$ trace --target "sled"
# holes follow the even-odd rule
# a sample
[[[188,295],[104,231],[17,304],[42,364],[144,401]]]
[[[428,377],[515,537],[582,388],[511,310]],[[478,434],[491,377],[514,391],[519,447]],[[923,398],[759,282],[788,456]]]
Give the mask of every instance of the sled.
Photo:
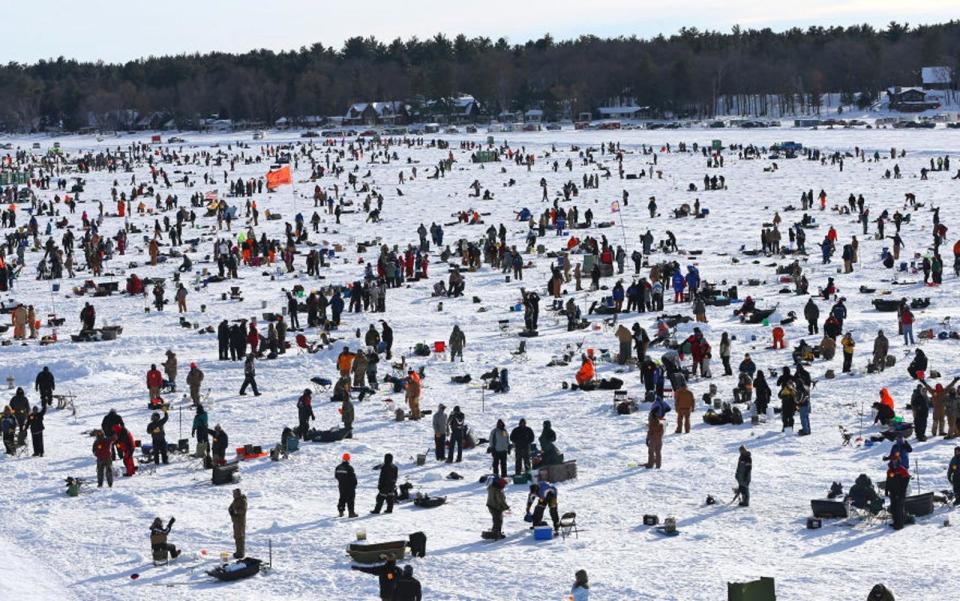
[[[340,429],[336,429],[317,432],[312,440],[313,442],[328,443],[343,440],[350,431],[349,429],[342,428]]]
[[[906,497],[904,503],[905,512],[909,515],[916,516],[924,516],[933,513],[934,509],[934,493],[930,492]]]
[[[876,299],[871,302],[878,312],[896,312],[901,305],[901,300],[897,299]]]
[[[406,542],[401,540],[382,543],[370,544],[365,544],[353,543],[349,545],[346,551],[355,562],[369,564],[389,560],[399,561],[403,559],[405,554]]]
[[[259,573],[261,569],[262,561],[258,559],[248,557],[229,564],[224,564],[214,569],[207,572],[207,574],[221,581],[229,582],[244,579],[255,575]]]
[[[832,500],[815,499],[810,501],[814,518],[848,518],[848,513],[847,505],[844,502]]]
[[[431,497],[427,495],[422,495],[418,494],[414,500],[414,505],[418,507],[427,509],[442,506],[446,501],[447,497]]]
[[[676,529],[669,529],[665,526],[658,526],[653,531],[658,534],[663,536],[672,537],[680,535],[680,531]]]

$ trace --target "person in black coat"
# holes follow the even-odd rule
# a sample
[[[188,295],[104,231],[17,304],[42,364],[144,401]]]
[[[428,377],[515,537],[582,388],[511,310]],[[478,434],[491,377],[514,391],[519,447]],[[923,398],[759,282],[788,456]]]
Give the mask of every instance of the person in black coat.
[[[225,457],[229,442],[228,434],[223,430],[220,424],[217,424],[211,433],[211,436],[213,441],[211,450],[215,466],[216,465],[223,465],[225,462]]]
[[[43,457],[44,453],[44,442],[43,438],[44,424],[44,418],[47,408],[47,404],[42,404],[42,410],[39,406],[34,406],[31,413],[28,418],[28,425],[32,436],[33,452],[33,456]]]
[[[393,330],[385,321],[381,320],[382,330],[381,340],[384,346],[385,355],[387,360],[392,359]]]
[[[465,417],[459,406],[455,406],[449,418],[448,422],[450,433],[449,445],[446,462],[449,463],[454,462],[454,449],[456,449],[456,462],[462,462],[463,441],[465,433]]]
[[[116,411],[115,409],[110,409],[108,413],[103,417],[101,424],[101,430],[109,437],[114,431],[114,426],[119,425],[124,428],[125,426],[123,419]],[[116,440],[111,447],[113,461],[117,459],[116,452]]]
[[[40,394],[41,403],[45,406],[52,405],[53,397],[53,393],[55,389],[55,379],[52,373],[45,365],[35,378],[35,388]]]
[[[892,527],[897,530],[902,529],[906,520],[905,503],[910,477],[908,470],[902,466],[898,454],[889,460],[885,490],[885,494],[890,497],[890,505],[889,510],[893,520]]]
[[[230,339],[231,331],[227,320],[222,320],[218,326],[217,332],[219,355],[219,360],[228,360],[230,357]]]
[[[343,461],[335,468],[335,477],[338,483],[339,495],[337,506],[340,517],[343,517],[345,508],[349,511],[349,518],[358,517],[355,511],[355,496],[357,484],[357,478],[354,470],[349,462],[351,458],[349,453],[344,453],[342,457]]]
[[[396,566],[395,560],[389,558],[384,565],[370,567],[351,565],[351,569],[365,573],[378,576],[379,586],[379,594],[381,601],[394,601],[397,584],[402,574],[401,570]]]
[[[413,577],[413,566],[407,564],[403,569],[402,575],[397,581],[393,601],[422,601],[422,595],[421,584],[417,579]]]
[[[152,441],[152,450],[154,463],[159,465],[162,456],[163,464],[168,464],[168,458],[167,443],[165,437],[164,427],[169,418],[168,409],[164,406],[162,419],[159,413],[154,412],[151,417],[151,421],[147,427],[147,432],[151,435]]]
[[[744,507],[749,506],[749,497],[750,499],[749,487],[751,482],[752,468],[752,458],[751,454],[742,444],[739,448],[739,457],[735,475],[738,487],[737,492],[740,498],[739,506]]]
[[[515,459],[515,476],[527,472],[531,470],[530,448],[535,439],[534,431],[526,425],[525,419],[520,419],[518,426],[511,431],[510,440],[514,447]]]
[[[290,328],[294,330],[299,330],[300,328],[298,313],[298,302],[295,296],[289,292],[287,294],[287,304],[290,323]]]
[[[960,506],[960,446],[954,448],[954,456],[951,460],[948,466],[948,481],[951,483],[955,498],[953,504],[956,506]]]
[[[387,505],[386,513],[392,513],[394,503],[396,495],[396,486],[398,478],[398,468],[393,462],[393,458],[392,454],[388,453],[384,455],[384,462],[380,469],[378,484],[378,492],[375,507],[370,513],[379,514],[385,500]]]
[[[753,383],[756,411],[759,414],[766,414],[768,405],[772,395],[771,389],[765,379],[763,371],[759,370]]]
[[[235,361],[244,359],[246,354],[246,336],[243,327],[239,324],[234,324],[230,326],[230,358]]]
[[[808,323],[808,332],[810,335],[819,333],[818,321],[820,314],[819,308],[811,296],[804,308],[804,316]]]
[[[312,407],[312,394],[310,389],[304,389],[303,393],[297,403],[300,438],[305,440],[309,429],[309,420],[314,420],[315,416]]]
[[[18,425],[19,436],[21,440],[20,445],[25,441],[27,419],[30,413],[30,404],[22,388],[17,388],[15,394],[11,399],[9,403],[9,408],[13,411],[15,419]]]

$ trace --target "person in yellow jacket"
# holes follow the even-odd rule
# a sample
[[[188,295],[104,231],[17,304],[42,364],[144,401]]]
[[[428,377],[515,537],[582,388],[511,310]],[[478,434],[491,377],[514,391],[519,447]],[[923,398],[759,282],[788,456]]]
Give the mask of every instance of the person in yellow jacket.
[[[855,342],[852,336],[851,332],[847,332],[841,341],[841,343],[843,350],[843,373],[847,373],[851,371],[852,361],[855,346]]]

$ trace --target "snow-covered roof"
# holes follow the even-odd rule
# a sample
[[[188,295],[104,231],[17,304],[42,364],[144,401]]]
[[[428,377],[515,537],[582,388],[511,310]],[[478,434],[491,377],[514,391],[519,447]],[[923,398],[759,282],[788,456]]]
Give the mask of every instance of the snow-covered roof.
[[[951,81],[951,71],[949,67],[945,66],[932,66],[930,67],[923,67],[921,71],[921,80],[924,85],[941,84],[949,84]]]
[[[541,117],[544,115],[544,111],[539,109],[530,109],[525,112],[525,115],[529,117],[534,117],[541,116]]]
[[[631,106],[622,106],[620,107],[599,107],[598,112],[603,115],[628,115],[637,113],[646,110],[647,107]]]
[[[888,94],[901,94],[912,91],[921,93],[925,93],[924,89],[920,87],[891,87],[887,89]]]
[[[359,103],[354,103],[348,110],[346,117],[351,119],[351,115],[358,115],[364,113],[368,107],[372,108],[378,116],[390,115],[395,114],[403,108],[403,103],[399,101],[379,101],[377,102],[367,103],[363,102]]]

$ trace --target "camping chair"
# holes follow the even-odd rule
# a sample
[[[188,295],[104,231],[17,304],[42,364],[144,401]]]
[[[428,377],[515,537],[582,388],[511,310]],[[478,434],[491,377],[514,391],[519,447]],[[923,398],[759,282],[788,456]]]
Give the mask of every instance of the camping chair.
[[[439,340],[441,341],[434,341],[432,350],[434,354],[442,355],[446,358],[446,345],[445,341]]]
[[[862,508],[851,505],[849,507],[850,511],[853,516],[870,525],[877,524],[881,524],[887,521],[890,516],[888,511],[884,506],[884,501],[882,497],[877,497],[868,503],[867,506]]]
[[[576,512],[566,512],[561,517],[559,524],[562,538],[566,539],[572,532],[576,538],[579,538],[579,532],[576,520]]]
[[[318,352],[320,350],[315,343],[308,343],[305,335],[301,334],[297,334],[295,338],[296,346],[297,344],[298,354],[308,353],[310,354]]]
[[[317,376],[310,379],[310,380],[313,385],[314,391],[316,393],[325,393],[329,391],[332,381],[328,379]]]

